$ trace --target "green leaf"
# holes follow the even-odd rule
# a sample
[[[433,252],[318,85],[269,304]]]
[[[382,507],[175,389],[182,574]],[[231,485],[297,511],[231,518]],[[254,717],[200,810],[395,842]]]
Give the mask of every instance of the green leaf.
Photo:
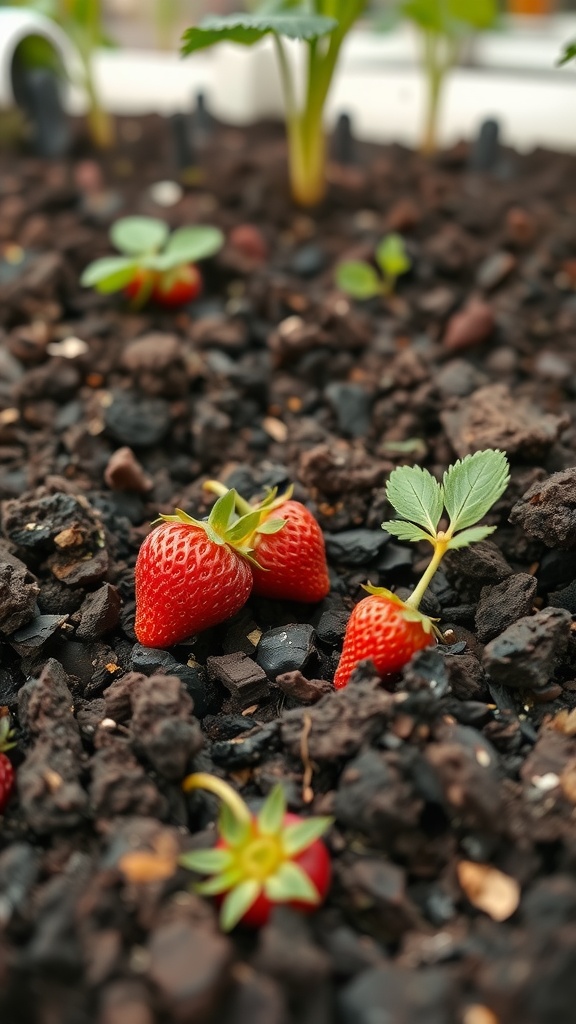
[[[459,460],[446,471],[443,481],[445,506],[450,517],[450,527],[453,532],[473,525],[484,516],[504,492],[509,481],[509,468],[506,456],[502,451],[490,449],[466,456],[463,460]]]
[[[576,41],[566,45],[564,50],[557,62],[557,66],[562,66],[575,59],[576,57]]]
[[[247,840],[251,825],[238,819],[226,804],[222,804],[220,808],[218,822],[218,831],[222,838],[233,848],[240,846]]]
[[[114,246],[121,252],[127,255],[137,256],[158,251],[165,243],[169,234],[168,226],[162,221],[154,218],[135,216],[118,219],[112,226],[110,230],[110,239]]]
[[[260,513],[258,509],[253,512],[248,513],[240,518],[235,524],[226,531],[226,539],[229,543],[234,544],[238,543],[249,534],[255,531],[260,519]]]
[[[230,890],[242,880],[242,873],[240,868],[236,866],[222,873],[194,885],[194,891],[201,895],[208,896],[212,896],[219,895]]]
[[[391,473],[386,488],[387,498],[400,516],[424,527],[434,536],[445,504],[442,487],[428,471],[418,466],[411,467],[398,467]]]
[[[366,300],[383,293],[382,283],[375,269],[367,263],[360,261],[346,261],[339,264],[336,269],[335,278],[337,287],[352,297],[359,300]]]
[[[283,519],[270,519],[261,524],[256,531],[258,534],[267,535],[272,535],[278,533],[285,526],[287,521]]]
[[[296,900],[312,904],[319,904],[320,898],[318,891],[302,868],[292,861],[286,861],[280,867],[276,873],[267,879],[264,886],[266,895],[271,901],[281,903]]]
[[[261,884],[255,880],[245,880],[237,885],[228,893],[223,902],[220,915],[220,923],[223,931],[230,931],[240,922],[242,918],[255,902],[261,891]]]
[[[224,16],[208,16],[202,19],[198,26],[190,28],[184,32],[182,54],[186,55],[224,41],[234,42],[243,45],[252,45],[271,33],[291,39],[314,41],[332,32],[339,25],[335,18],[309,14],[295,13],[235,13]]]
[[[99,292],[110,293],[120,290],[131,282],[138,267],[134,260],[121,256],[99,258],[86,267],[81,276],[80,282],[83,287],[96,287]]]
[[[314,817],[287,826],[284,830],[282,836],[283,847],[288,856],[293,857],[300,853],[311,845],[324,834],[333,823],[333,819],[329,817]]]
[[[280,831],[286,812],[286,801],[283,788],[279,783],[273,787],[266,800],[258,816],[258,825],[259,831],[265,835],[276,835]]]
[[[451,539],[447,547],[452,550],[466,547],[473,543],[478,542],[485,539],[497,530],[495,526],[481,526],[477,527],[472,527],[464,530]]]
[[[420,527],[413,524],[413,523],[400,520],[394,520],[392,521],[386,521],[381,524],[382,529],[401,540],[412,542],[424,540],[432,542],[432,536]]]
[[[401,7],[404,15],[425,31],[433,31],[450,37],[470,31],[487,29],[495,21],[498,11],[497,0],[407,0]]]
[[[182,855],[179,859],[180,865],[190,870],[203,874],[208,874],[225,871],[229,867],[232,862],[232,855],[229,850],[223,849],[200,849],[190,851]]]
[[[377,262],[385,277],[394,280],[411,269],[411,261],[407,253],[403,239],[399,234],[391,233],[382,239],[376,250],[375,256]]]
[[[170,237],[163,252],[156,258],[157,270],[166,271],[185,263],[196,262],[214,255],[221,249],[224,243],[224,235],[219,229],[209,226],[197,226],[193,227],[186,227],[176,230]]]
[[[237,493],[233,488],[217,499],[211,510],[208,520],[208,524],[218,535],[223,536],[229,528],[230,524],[235,508],[235,501]]]

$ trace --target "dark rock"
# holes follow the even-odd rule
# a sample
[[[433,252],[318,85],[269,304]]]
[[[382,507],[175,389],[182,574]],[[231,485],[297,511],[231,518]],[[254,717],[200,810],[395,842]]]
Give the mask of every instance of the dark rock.
[[[228,741],[217,741],[213,743],[210,752],[214,762],[231,771],[243,768],[252,767],[259,764],[268,757],[274,754],[279,748],[278,723],[274,721],[244,737],[244,736]]]
[[[491,254],[483,261],[478,269],[476,276],[476,284],[483,289],[489,291],[494,289],[506,279],[516,266],[517,261],[515,256],[511,253],[506,251],[499,251]]]
[[[36,615],[31,622],[17,630],[10,638],[10,644],[16,652],[23,656],[34,653],[48,642],[66,621],[67,616],[53,615]]]
[[[445,560],[443,564],[449,581],[457,582],[463,577],[479,594],[484,585],[500,582],[513,575],[513,571],[506,561],[499,548],[492,541],[486,540],[465,548],[447,553]]]
[[[36,601],[40,591],[40,587],[34,578],[28,571],[25,565],[16,566],[6,562],[0,562],[0,632],[11,633],[26,625],[34,616]]]
[[[270,678],[274,679],[280,674],[296,670],[303,670],[312,657],[315,651],[314,644],[315,630],[309,623],[291,624],[271,629],[263,634],[258,644],[256,659],[258,663]]]
[[[207,661],[208,677],[223,684],[233,697],[235,703],[242,710],[257,702],[269,692],[269,680],[263,669],[244,653],[239,653],[213,657],[209,657]]]
[[[337,822],[364,834],[377,846],[387,848],[395,834],[416,826],[423,808],[422,799],[417,796],[409,782],[402,776],[399,766],[389,759],[387,755],[368,749],[349,762],[341,776],[334,805],[334,812]]]
[[[557,549],[551,549],[544,552],[540,561],[537,571],[538,587],[545,592],[553,590],[562,584],[566,584],[576,579],[576,550],[568,552]]]
[[[471,299],[463,309],[453,314],[448,322],[443,339],[444,348],[450,351],[458,351],[467,349],[483,343],[492,335],[495,325],[495,318],[493,309],[489,304],[478,299]]]
[[[563,609],[550,607],[517,621],[487,645],[483,657],[483,664],[490,677],[494,682],[508,686],[531,689],[545,685],[549,680],[557,663],[564,655],[569,642],[571,615]]]
[[[298,248],[292,257],[290,263],[290,270],[295,274],[303,278],[308,279],[316,276],[323,271],[326,265],[326,255],[322,248],[316,243],[309,243]]]
[[[351,867],[342,872],[341,884],[344,890],[348,914],[352,916],[361,928],[368,931],[383,942],[396,942],[408,931],[418,926],[420,917],[417,909],[407,895],[406,888],[406,872],[396,865],[383,860],[370,857],[363,857],[354,861]]]
[[[452,693],[461,701],[489,701],[489,693],[485,673],[479,660],[474,654],[467,653],[455,655],[447,655],[445,661]]]
[[[84,497],[61,492],[37,498],[31,494],[5,503],[3,513],[3,525],[6,536],[21,548],[40,553],[49,552],[55,548],[79,547],[89,542],[103,544],[102,522]]]
[[[40,862],[39,853],[30,844],[23,842],[14,842],[0,853],[0,926],[4,927],[10,920],[13,914],[22,910],[38,878],[40,871]]]
[[[544,457],[568,422],[566,418],[542,412],[526,399],[512,394],[504,384],[491,384],[476,391],[465,399],[460,400],[453,409],[444,409],[440,417],[453,448],[460,457],[488,448],[502,449],[512,456],[517,455],[527,459],[539,460]]]
[[[401,1021],[407,1024],[448,1024],[454,1017],[452,1010],[456,1004],[459,986],[449,969],[421,967],[416,971],[392,965],[383,965],[364,972],[348,984],[338,997],[339,1019],[342,1024],[394,1024]]]
[[[144,494],[151,490],[153,482],[146,474],[131,448],[125,446],[116,450],[111,456],[104,472],[104,480],[108,487],[115,491],[126,491]]]
[[[348,437],[365,437],[370,427],[371,415],[371,397],[364,388],[357,384],[351,383],[335,382],[328,385],[325,389],[325,398],[332,409],[337,421],[339,432]]]
[[[529,536],[539,538],[549,547],[558,547],[562,549],[570,549],[576,546],[576,468],[568,468],[532,485],[513,507],[510,516],[510,522],[521,526]]]
[[[106,583],[95,592],[87,596],[80,609],[81,620],[76,632],[77,639],[93,641],[101,637],[115,628],[119,624],[122,601],[118,589],[110,583]]]
[[[329,560],[337,564],[364,566],[374,561],[389,540],[389,534],[382,530],[371,530],[364,528],[357,528],[336,533],[325,533],[326,550]]]
[[[203,741],[199,726],[192,716],[193,703],[179,678],[160,674],[149,677],[143,677],[139,684],[130,690],[132,709],[131,732],[136,750],[144,755],[159,773],[169,779],[182,779],[192,758],[200,751]]]
[[[327,954],[312,941],[308,924],[304,916],[289,908],[280,906],[274,912],[270,921],[261,931],[254,961],[256,967],[282,983],[292,995],[299,994],[309,998],[311,990],[321,985],[330,974],[330,963]]]
[[[484,587],[481,592],[480,599],[476,612],[475,621],[478,638],[482,643],[492,639],[517,620],[531,611],[538,583],[534,577],[524,573],[520,573],[509,577],[495,586]]]
[[[91,760],[91,779],[89,791],[91,809],[95,817],[109,820],[121,815],[126,816],[139,815],[164,817],[167,808],[166,801],[144,768],[135,757],[126,738],[110,733],[107,729],[101,728],[95,737],[96,752]]]
[[[310,680],[304,677],[300,671],[294,671],[278,675],[275,682],[285,695],[305,704],[311,704],[315,703],[332,690],[332,685],[328,682],[324,680]]]
[[[193,1021],[206,1021],[213,1017],[222,1001],[231,979],[232,947],[228,939],[205,923],[181,918],[161,924],[152,932],[148,946],[150,961],[148,974],[173,1020],[182,1024]]]
[[[138,395],[132,392],[115,392],[111,404],[106,407],[104,415],[106,427],[111,436],[121,444],[133,448],[143,448],[156,444],[164,438],[170,429],[170,407],[166,400]]]
[[[452,359],[437,371],[435,382],[443,398],[450,397],[465,397],[487,382],[486,377],[475,367],[463,359]]]
[[[146,648],[137,643],[133,648],[131,662],[134,670],[149,676],[160,670],[167,675],[177,676],[184,685],[194,704],[194,714],[199,718],[218,709],[221,703],[221,699],[213,683],[207,679],[206,669],[197,664],[182,664],[168,651]]]
[[[246,976],[236,980],[234,991],[226,1010],[221,1016],[221,1024],[279,1024],[286,1024],[287,1016],[286,1000],[281,988],[273,979],[255,971],[250,971]]]
[[[575,580],[565,588],[550,594],[548,598],[548,602],[550,606],[566,609],[572,615],[576,615],[576,580]]]
[[[341,642],[345,632],[350,612],[345,606],[337,605],[323,611],[317,624],[316,629],[318,640],[329,646],[338,646]]]

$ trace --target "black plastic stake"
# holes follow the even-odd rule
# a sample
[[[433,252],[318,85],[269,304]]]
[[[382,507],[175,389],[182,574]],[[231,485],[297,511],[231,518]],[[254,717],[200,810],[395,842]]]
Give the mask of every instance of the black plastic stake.
[[[335,162],[344,165],[351,165],[356,163],[356,149],[355,140],[352,131],[352,124],[350,115],[346,113],[342,113],[338,119],[334,129],[332,145],[332,155]]]
[[[501,153],[499,133],[499,122],[493,119],[488,119],[482,123],[479,133],[472,147],[469,160],[469,169],[478,172],[488,172],[494,170],[498,164]]]
[[[189,128],[189,121],[188,116],[182,113],[177,113],[171,116],[171,124],[175,158],[177,167],[180,171],[184,171],[194,165],[194,153]]]
[[[48,69],[27,69],[21,73],[21,104],[32,124],[32,144],[36,153],[41,157],[56,158],[62,156],[68,151],[71,139],[70,125],[61,101],[58,77]]]

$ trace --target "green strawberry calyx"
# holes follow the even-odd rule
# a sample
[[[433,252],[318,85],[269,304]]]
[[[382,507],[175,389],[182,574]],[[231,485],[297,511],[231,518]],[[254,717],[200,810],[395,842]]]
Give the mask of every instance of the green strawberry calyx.
[[[435,625],[436,619],[431,618],[401,599],[391,591],[382,587],[376,587],[369,583],[361,586],[371,595],[382,597],[395,605],[400,607],[403,619],[407,622],[414,623],[419,623],[427,634],[434,634],[439,637],[439,632]]]
[[[314,817],[286,824],[286,801],[282,785],[273,786],[258,815],[253,814],[236,791],[223,780],[207,773],[193,773],[183,781],[184,792],[200,789],[211,792],[222,800],[218,824],[219,843],[216,848],[191,851],[180,856],[179,863],[187,869],[210,877],[194,887],[199,894],[210,896],[224,896],[220,913],[220,922],[223,930],[228,931],[236,926],[263,893],[273,903],[296,901],[317,905],[321,900],[318,890],[295,859],[321,837],[333,822],[330,817]]]
[[[1,718],[0,719],[0,753],[4,753],[16,746],[16,742],[14,740],[14,733],[10,726],[10,719],[6,716]]]
[[[292,497],[294,488],[291,484],[282,495],[278,496],[278,488],[269,489],[264,499],[258,502],[250,503],[234,490],[234,506],[237,513],[248,522],[254,522],[253,532],[248,542],[253,546],[257,536],[274,534],[283,529],[286,520],[270,515]],[[222,497],[231,492],[222,483],[216,480],[208,480],[203,485],[205,490]],[[253,516],[254,520],[249,520],[248,516]]]

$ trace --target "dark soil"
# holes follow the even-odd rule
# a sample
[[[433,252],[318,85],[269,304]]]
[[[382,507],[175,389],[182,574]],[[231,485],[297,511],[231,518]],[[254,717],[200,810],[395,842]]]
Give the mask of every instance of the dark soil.
[[[243,230],[207,268],[205,297],[182,313],[132,312],[121,302],[81,290],[78,275],[90,260],[108,252],[107,226],[120,213],[160,214],[148,186],[176,174],[168,125],[154,119],[121,122],[121,148],[100,167],[82,158],[48,164],[30,157],[0,156],[0,468],[0,702],[15,722],[17,788],[0,826],[0,1020],[13,1024],[569,1024],[576,1002],[576,646],[571,624],[576,608],[576,206],[573,158],[541,152],[524,157],[505,152],[490,175],[471,171],[464,145],[431,164],[400,148],[362,150],[357,164],[332,166],[329,202],[314,214],[294,210],[286,196],[283,137],[276,127],[204,135],[197,150],[204,177],[165,213],[173,225],[201,221]],[[157,513],[179,506],[200,517],[210,508],[201,483],[216,475],[250,498],[292,480],[325,529],[333,590],[319,608],[252,599],[236,619],[169,651],[148,651],[135,642],[133,571],[137,550]],[[440,617],[448,645],[420,654],[398,679],[379,680],[367,663],[338,694],[331,687],[347,617],[365,581],[410,588],[425,563],[426,550],[399,544],[382,532],[387,474],[395,465],[417,461],[439,475],[454,458],[486,446],[503,447],[512,462],[512,484],[489,518],[499,529],[492,540],[450,555],[427,595],[426,610]],[[280,779],[294,812],[330,813],[334,882],[326,906],[307,919],[282,909],[260,933],[219,934],[214,907],[190,891],[190,875],[169,869],[177,851],[213,842],[216,803],[200,795],[184,798],[180,781],[191,768],[212,771],[230,780],[255,807]],[[334,290],[332,270],[342,256],[370,256],[378,239],[391,228],[404,233],[414,264],[392,300],[356,305]],[[146,851],[157,880],[141,882],[122,867],[126,853]]]

